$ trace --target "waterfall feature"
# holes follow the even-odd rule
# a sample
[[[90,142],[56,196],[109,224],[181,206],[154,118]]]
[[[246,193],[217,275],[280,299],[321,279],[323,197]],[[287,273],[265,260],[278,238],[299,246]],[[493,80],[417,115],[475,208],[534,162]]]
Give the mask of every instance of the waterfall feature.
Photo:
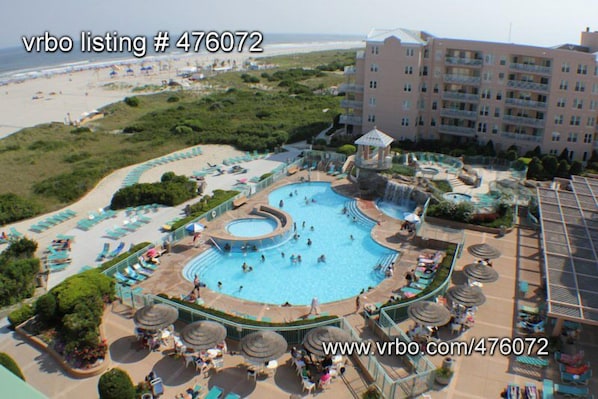
[[[392,181],[387,181],[384,197],[384,201],[401,205],[406,206],[411,202],[410,196],[413,190],[412,186],[402,184]]]

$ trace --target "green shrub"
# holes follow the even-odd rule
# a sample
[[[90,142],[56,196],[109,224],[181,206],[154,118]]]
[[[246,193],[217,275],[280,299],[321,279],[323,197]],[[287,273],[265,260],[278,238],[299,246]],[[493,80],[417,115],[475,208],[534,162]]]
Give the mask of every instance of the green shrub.
[[[346,145],[343,145],[337,149],[337,152],[345,155],[348,156],[355,154],[357,151],[356,147],[354,145],[348,144],[344,144]]]
[[[176,96],[170,96],[169,98],[168,96],[167,102],[170,103],[174,103],[180,101],[180,98]]]
[[[99,399],[135,399],[135,388],[129,375],[125,371],[115,368],[104,373],[100,378],[98,384]]]
[[[445,193],[450,192],[452,192],[452,187],[450,183],[446,180],[434,180],[430,182],[439,190]]]
[[[52,324],[55,320],[57,316],[57,306],[56,297],[50,293],[46,293],[37,299],[34,306],[36,315],[38,319],[44,323]]]
[[[16,327],[24,322],[34,316],[35,312],[33,306],[28,304],[24,304],[19,308],[11,312],[8,316],[8,320],[12,328]]]
[[[0,306],[4,306],[14,304],[28,297],[32,296],[35,288],[35,278],[40,269],[40,263],[39,259],[33,257],[37,246],[37,242],[24,238],[12,241],[8,248],[0,254]]]
[[[87,133],[91,132],[91,130],[90,128],[85,126],[81,126],[71,130],[70,134],[76,134]]]
[[[194,219],[208,212],[239,194],[239,192],[232,190],[228,191],[222,190],[214,190],[212,196],[206,195],[199,201],[194,204],[189,206],[188,211],[189,216],[177,221],[171,225],[171,229],[175,230],[185,225]]]
[[[125,97],[123,101],[124,101],[124,103],[131,107],[138,107],[140,103],[139,99],[137,97],[133,96],[134,97]]]
[[[0,365],[4,366],[6,369],[18,377],[25,382],[25,378],[17,363],[8,354],[1,352],[0,353]]]
[[[21,197],[12,193],[5,194],[0,194],[0,225],[8,224],[20,220],[29,218],[34,216],[40,212],[40,207],[34,202]]]
[[[111,209],[121,209],[129,207],[152,204],[156,203],[168,206],[175,206],[189,200],[197,195],[197,184],[184,176],[178,176],[171,172],[167,172],[162,177],[161,181],[157,183],[148,183],[136,184],[119,189],[113,196],[111,202]]]
[[[63,202],[69,202],[79,198],[96,185],[97,181],[109,170],[106,168],[89,168],[85,165],[81,165],[81,167],[77,167],[74,171],[60,174],[51,177],[34,184],[33,190],[36,194],[54,197]]]

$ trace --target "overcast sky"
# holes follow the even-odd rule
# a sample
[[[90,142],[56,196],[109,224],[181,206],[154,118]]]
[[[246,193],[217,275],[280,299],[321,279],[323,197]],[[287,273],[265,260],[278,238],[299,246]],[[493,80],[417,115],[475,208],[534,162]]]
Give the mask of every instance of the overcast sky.
[[[56,35],[79,35],[80,30],[90,30],[97,34],[117,30],[122,35],[151,34],[158,30],[169,30],[172,34],[185,30],[260,30],[265,33],[317,33],[366,35],[371,28],[394,28],[399,27],[425,30],[439,37],[463,38],[504,42],[509,41],[509,26],[511,25],[511,42],[546,46],[566,43],[578,43],[580,32],[588,26],[593,30],[598,30],[598,0],[427,0],[423,1],[385,0],[296,0],[291,2],[284,0],[176,0],[172,1],[158,0],[37,0],[23,1],[7,0],[0,15],[0,48],[21,45],[21,35],[38,35],[47,30]]]

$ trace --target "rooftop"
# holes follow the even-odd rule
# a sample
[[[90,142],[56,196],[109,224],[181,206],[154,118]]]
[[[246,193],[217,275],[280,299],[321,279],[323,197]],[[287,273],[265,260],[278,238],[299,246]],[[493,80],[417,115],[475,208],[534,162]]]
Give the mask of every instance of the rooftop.
[[[426,44],[426,41],[422,39],[422,32],[417,30],[411,30],[402,28],[390,29],[379,29],[373,28],[368,34],[366,38],[366,42],[381,42],[385,41],[388,37],[394,37],[398,39],[401,43],[406,44]]]

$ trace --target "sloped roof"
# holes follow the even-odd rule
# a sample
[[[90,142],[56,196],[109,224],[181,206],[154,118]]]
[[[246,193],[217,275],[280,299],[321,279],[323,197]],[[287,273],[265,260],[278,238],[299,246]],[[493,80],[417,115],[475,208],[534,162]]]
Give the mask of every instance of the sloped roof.
[[[9,371],[4,366],[0,366],[0,381],[2,381],[2,391],[4,392],[3,397],[35,399],[47,399],[47,397],[36,389]]]
[[[359,145],[363,145],[379,147],[386,147],[395,140],[388,135],[374,127],[373,129],[355,141],[355,144]]]
[[[365,41],[372,42],[382,42],[389,37],[394,37],[398,39],[401,43],[406,44],[424,44],[427,42],[422,39],[421,31],[415,30],[410,30],[401,28],[391,29],[379,29],[373,28],[368,34]]]

